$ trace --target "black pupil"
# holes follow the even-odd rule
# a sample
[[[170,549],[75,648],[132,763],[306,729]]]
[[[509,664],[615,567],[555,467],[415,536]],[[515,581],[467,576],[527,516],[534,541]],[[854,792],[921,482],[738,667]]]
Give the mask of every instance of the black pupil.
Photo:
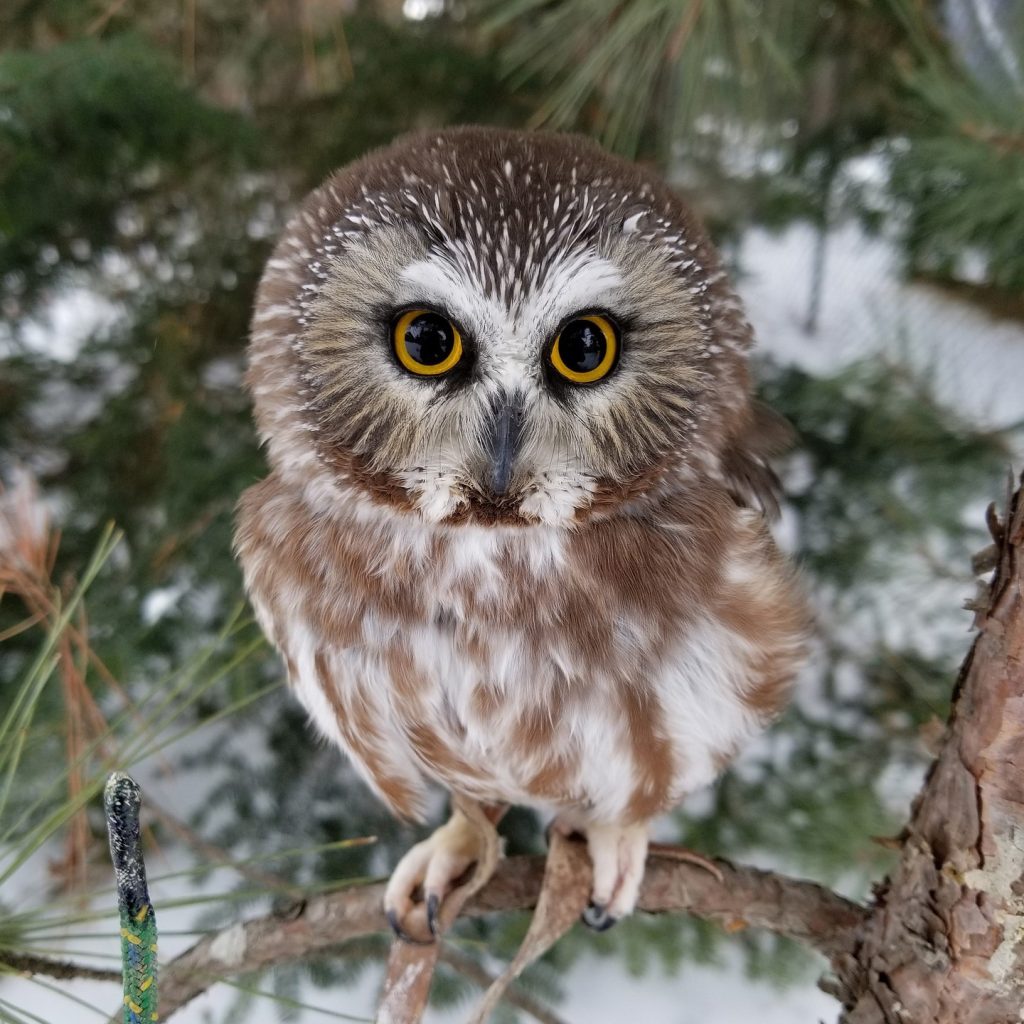
[[[606,354],[606,342],[604,334],[597,325],[590,321],[582,319],[578,319],[569,323],[561,333],[558,344],[558,350],[562,361],[569,370],[579,373],[591,372],[600,365]]]
[[[408,355],[415,361],[427,366],[434,366],[441,363],[452,353],[455,341],[453,328],[446,318],[434,312],[424,312],[415,317],[406,328],[404,341]]]

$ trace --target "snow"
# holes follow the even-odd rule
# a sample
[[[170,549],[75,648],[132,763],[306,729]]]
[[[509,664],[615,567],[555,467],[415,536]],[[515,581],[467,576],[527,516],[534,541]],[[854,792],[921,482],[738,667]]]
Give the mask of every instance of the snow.
[[[684,965],[675,977],[652,975],[637,978],[629,975],[611,961],[594,958],[578,965],[566,981],[569,996],[557,1009],[565,1020],[575,1022],[618,1022],[639,1019],[660,1024],[733,1024],[756,1019],[759,1024],[790,1024],[835,1019],[838,1007],[834,999],[817,989],[811,980],[799,986],[779,988],[766,981],[746,978],[739,955],[726,955],[721,965]]]
[[[808,224],[796,224],[777,234],[754,228],[745,235],[739,253],[740,275],[738,286],[762,351],[783,364],[793,364],[816,376],[834,372],[855,360],[874,356],[892,363],[905,363],[928,377],[939,399],[982,427],[1007,427],[1024,421],[1024,327],[1018,322],[998,319],[931,286],[902,282],[897,254],[885,238],[867,236],[857,224],[849,221],[829,234],[818,328],[813,334],[804,330],[810,298],[815,229]]]
[[[153,590],[143,598],[140,611],[143,622],[147,625],[154,625],[169,612],[176,607],[189,588],[188,582],[180,582],[173,585],[161,587]]]
[[[44,353],[51,358],[68,363],[74,362],[86,341],[93,335],[104,333],[116,325],[124,313],[123,308],[85,285],[64,286],[47,305],[44,312],[20,326],[16,343],[9,328],[0,331],[0,359],[14,352],[17,344],[23,345],[30,351]]]
[[[444,0],[404,0],[403,7],[403,15],[410,20],[421,21],[440,15],[444,9]]]

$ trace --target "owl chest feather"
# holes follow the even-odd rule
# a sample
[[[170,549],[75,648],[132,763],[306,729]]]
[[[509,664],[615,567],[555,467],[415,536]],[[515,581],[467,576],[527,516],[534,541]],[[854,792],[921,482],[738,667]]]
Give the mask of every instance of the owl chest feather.
[[[667,509],[661,516],[593,524],[584,529],[455,527],[442,529],[393,520],[319,517],[267,481],[245,496],[239,547],[248,586],[262,622],[285,658],[292,685],[322,731],[346,749],[374,787],[398,813],[417,814],[423,804],[425,779],[483,800],[551,807],[586,821],[626,821],[651,817],[711,780],[724,763],[779,709],[803,640],[802,608],[767,536],[753,517],[729,504]]]

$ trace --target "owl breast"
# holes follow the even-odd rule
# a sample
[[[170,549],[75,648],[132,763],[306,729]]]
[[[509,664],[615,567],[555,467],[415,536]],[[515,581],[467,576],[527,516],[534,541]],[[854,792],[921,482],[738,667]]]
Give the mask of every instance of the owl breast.
[[[740,746],[780,711],[803,648],[804,608],[759,516],[709,487],[698,497],[661,498],[638,515],[591,519],[578,530],[538,526],[508,529],[426,524],[358,502],[319,506],[317,497],[283,486],[274,475],[246,492],[241,505],[238,546],[247,584],[262,624],[283,656],[292,687],[322,732],[345,749],[370,783],[398,815],[421,816],[430,782],[481,800],[550,808],[584,823],[643,821],[712,780]]]

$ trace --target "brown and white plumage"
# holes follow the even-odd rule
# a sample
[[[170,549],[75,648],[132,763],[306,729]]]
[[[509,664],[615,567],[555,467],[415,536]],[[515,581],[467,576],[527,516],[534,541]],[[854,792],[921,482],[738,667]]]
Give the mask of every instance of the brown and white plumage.
[[[254,316],[249,381],[273,472],[243,495],[236,545],[259,619],[285,660],[291,684],[322,732],[343,747],[396,815],[421,816],[430,782],[486,804],[524,804],[554,812],[564,824],[587,831],[598,868],[594,898],[618,915],[632,909],[646,845],[646,821],[706,784],[782,708],[803,649],[805,608],[765,526],[763,511],[774,503],[774,478],[762,459],[773,443],[771,419],[751,402],[746,364],[751,332],[706,236],[676,196],[646,172],[580,138],[468,128],[406,138],[343,169],[310,196],[268,261]],[[408,308],[437,311],[460,333],[465,349],[457,367],[439,377],[412,375],[395,356],[394,318]],[[553,372],[551,342],[576,317],[594,312],[617,330],[621,351],[612,371],[595,383],[577,385]],[[407,890],[426,875],[431,846],[404,875]],[[628,846],[631,871],[607,868]]]

